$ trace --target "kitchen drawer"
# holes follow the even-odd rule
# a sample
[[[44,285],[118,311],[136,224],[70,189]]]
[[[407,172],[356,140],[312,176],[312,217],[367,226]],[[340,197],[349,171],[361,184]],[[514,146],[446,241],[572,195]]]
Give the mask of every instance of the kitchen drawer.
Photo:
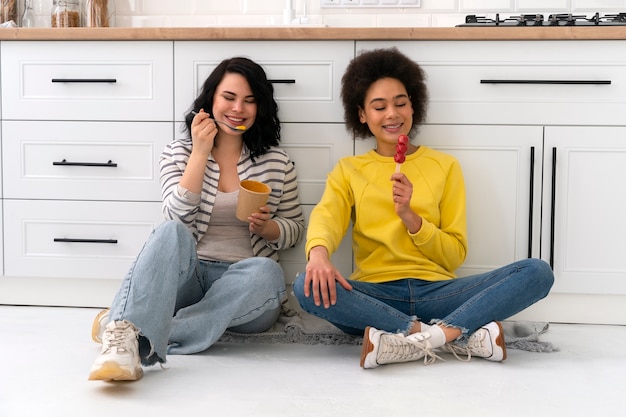
[[[65,278],[95,278],[122,279],[151,232],[163,220],[160,203],[95,202],[4,200],[5,275],[10,276]]]
[[[161,201],[158,160],[166,144],[173,139],[173,122],[40,122],[6,121],[2,123],[3,143],[3,157],[4,199],[49,199]]]
[[[616,41],[504,41],[500,42],[461,41],[457,42],[394,42],[394,46],[406,53],[426,70],[430,99],[428,123],[481,124],[575,124],[606,125],[623,124],[623,115],[626,111],[626,57],[624,44]],[[357,42],[357,51],[391,45],[384,42]]]
[[[273,84],[281,122],[343,122],[343,110],[340,98],[340,85],[341,77],[353,53],[354,43],[349,41],[250,41],[243,42],[233,41],[176,41],[175,46],[175,119],[181,121],[199,93],[204,82],[210,73],[223,59],[235,56],[249,57],[262,65]]]
[[[172,42],[96,41],[52,41],[48,42],[4,41],[1,45],[2,64],[1,69],[3,119],[54,120],[136,120],[159,121],[172,120],[173,98],[173,81]]]

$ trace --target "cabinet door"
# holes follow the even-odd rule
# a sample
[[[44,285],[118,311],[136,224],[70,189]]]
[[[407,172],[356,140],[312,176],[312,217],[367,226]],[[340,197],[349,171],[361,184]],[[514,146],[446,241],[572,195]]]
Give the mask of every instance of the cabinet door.
[[[546,175],[543,200],[552,204],[544,204],[544,215],[542,257],[552,264],[556,275],[556,280],[553,291],[559,293],[572,293],[626,295],[626,243],[622,234],[626,229],[626,194],[621,183],[626,176],[626,127],[546,127],[546,140],[545,165],[553,175]]]
[[[541,161],[542,127],[504,126],[436,125],[424,125],[413,143],[425,145],[452,155],[458,159],[464,172],[467,198],[467,218],[469,247],[467,259],[457,273],[460,277],[488,271],[520,259],[539,256]]]
[[[303,123],[283,123],[281,131],[281,146],[289,155],[297,170],[299,183],[300,199],[302,204],[317,204],[322,196],[328,174],[342,157],[353,154],[354,139],[348,134],[343,124]]]
[[[467,199],[467,218],[469,247],[467,260],[457,273],[461,276],[488,271],[520,259],[539,256],[541,157],[543,134],[542,127],[516,126],[495,126],[427,125],[421,129],[416,141],[455,156],[461,164],[465,176]]]

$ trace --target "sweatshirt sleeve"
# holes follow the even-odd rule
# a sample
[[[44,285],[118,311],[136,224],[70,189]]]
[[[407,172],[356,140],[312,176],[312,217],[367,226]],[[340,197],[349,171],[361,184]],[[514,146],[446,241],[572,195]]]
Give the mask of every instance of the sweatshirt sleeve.
[[[308,259],[310,250],[316,246],[321,246],[326,247],[330,256],[337,250],[349,226],[351,219],[352,208],[354,203],[354,199],[349,182],[349,177],[344,166],[340,161],[335,167],[328,176],[324,192],[320,201],[314,208],[311,214],[307,231],[306,258]]]
[[[466,195],[463,175],[460,164],[454,159],[449,167],[443,191],[441,195],[440,208],[441,215],[439,227],[426,219],[422,218],[422,226],[418,232],[410,235],[414,243],[424,255],[447,270],[452,272],[462,265],[465,260],[468,248],[466,218]]]
[[[190,152],[190,148],[188,148],[179,141],[168,144],[162,153],[159,160],[160,170],[160,177],[162,197],[162,208],[165,219],[170,220],[179,220],[189,228],[195,236],[197,232],[194,225],[196,216],[199,210],[200,202],[200,198],[196,195],[192,195],[186,196],[183,188],[179,184],[186,167]]]

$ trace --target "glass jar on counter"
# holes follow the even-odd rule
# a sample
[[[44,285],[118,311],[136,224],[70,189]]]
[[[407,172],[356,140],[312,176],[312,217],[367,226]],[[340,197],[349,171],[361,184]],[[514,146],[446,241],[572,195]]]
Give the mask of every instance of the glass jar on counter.
[[[35,20],[34,13],[32,5],[32,0],[24,0],[24,10],[22,16],[22,18],[20,24],[21,27],[34,27],[35,25]]]
[[[18,11],[17,0],[0,0],[0,23],[4,23],[6,22],[13,21],[17,26],[18,22],[17,13]]]
[[[85,0],[83,7],[83,19],[82,17],[83,26],[88,27],[114,27],[116,14],[115,4],[115,0]]]
[[[81,9],[79,0],[53,0],[53,4],[51,14],[51,26],[59,28],[74,27],[81,27]]]

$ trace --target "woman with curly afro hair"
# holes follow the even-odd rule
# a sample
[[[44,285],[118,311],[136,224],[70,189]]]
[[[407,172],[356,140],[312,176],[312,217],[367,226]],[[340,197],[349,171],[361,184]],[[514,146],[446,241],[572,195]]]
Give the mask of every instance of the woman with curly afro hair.
[[[350,62],[342,79],[342,94],[346,127],[358,138],[375,138],[376,147],[364,154],[342,158],[328,176],[324,194],[310,216],[306,247],[307,265],[294,284],[295,295],[304,310],[333,324],[346,333],[364,335],[360,362],[362,368],[373,368],[383,364],[422,360],[428,365],[440,357],[437,349],[467,360],[473,356],[499,362],[506,358],[506,346],[500,321],[509,318],[546,296],[555,280],[547,263],[538,259],[525,259],[486,273],[460,278],[455,275],[455,270],[464,262],[468,248],[466,228],[466,199],[463,175],[460,165],[454,157],[416,143],[412,138],[420,125],[425,121],[428,96],[424,72],[420,66],[395,48],[364,51]],[[343,277],[330,260],[351,224],[355,269],[349,277]]]

